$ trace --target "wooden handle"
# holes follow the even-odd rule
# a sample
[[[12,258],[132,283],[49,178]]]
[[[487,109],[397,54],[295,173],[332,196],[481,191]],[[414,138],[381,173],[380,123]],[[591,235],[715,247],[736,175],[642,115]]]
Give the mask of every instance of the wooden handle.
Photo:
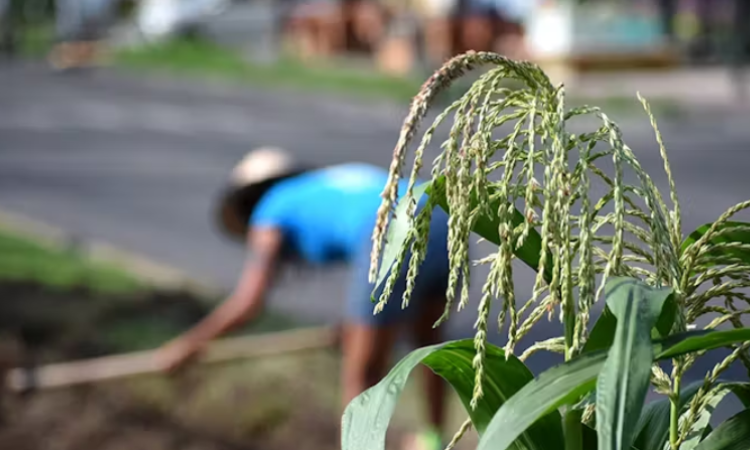
[[[15,368],[8,372],[5,382],[6,388],[17,392],[29,389],[50,389],[160,372],[155,357],[157,351],[151,350],[68,362],[51,364],[36,368],[31,371]],[[215,363],[327,347],[335,345],[338,338],[338,329],[331,327],[302,329],[218,340],[210,345],[199,362],[206,363]]]

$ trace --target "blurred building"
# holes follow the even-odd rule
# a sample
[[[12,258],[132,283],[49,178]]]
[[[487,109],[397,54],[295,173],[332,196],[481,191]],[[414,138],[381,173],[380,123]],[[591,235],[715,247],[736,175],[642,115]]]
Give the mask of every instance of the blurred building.
[[[743,54],[748,40],[747,13],[737,8],[749,4],[749,0],[98,0],[116,8],[123,3],[134,3],[137,10],[126,19],[134,34],[151,41],[167,38],[188,30],[200,29],[211,39],[236,48],[249,57],[273,57],[283,52],[305,60],[356,56],[370,61],[381,70],[398,75],[408,74],[421,68],[434,68],[451,56],[468,50],[493,51],[515,58],[533,59],[560,78],[581,70],[617,70],[649,68],[668,68],[689,64],[735,61]],[[0,0],[0,32],[11,30],[7,4],[61,4],[81,0]]]
[[[421,64],[435,66],[450,56],[470,49],[494,51],[513,57],[529,58],[542,63],[554,71],[647,69],[668,68],[699,63],[726,63],[736,52],[739,40],[745,42],[747,13],[741,11],[743,0],[379,0],[309,0],[302,2],[289,1],[278,23],[288,49],[303,58],[316,58],[355,53],[370,55],[383,70],[398,74],[407,73]]]

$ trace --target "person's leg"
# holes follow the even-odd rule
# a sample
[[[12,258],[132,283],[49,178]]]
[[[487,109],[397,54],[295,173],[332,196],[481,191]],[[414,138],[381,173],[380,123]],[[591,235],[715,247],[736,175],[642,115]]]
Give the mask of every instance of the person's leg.
[[[436,208],[432,213],[426,257],[420,268],[415,285],[412,303],[416,313],[410,323],[410,330],[415,343],[419,347],[434,345],[443,341],[442,327],[433,326],[444,312],[450,267],[447,244],[448,236],[447,222],[449,217],[443,210]],[[427,409],[427,416],[429,427],[425,432],[407,438],[405,447],[410,450],[430,450],[443,447],[443,429],[445,417],[446,393],[446,382],[426,366],[422,366],[422,379]]]
[[[371,297],[379,298],[383,290],[382,285],[377,288],[368,281],[370,261],[370,241],[368,236],[362,243],[361,247],[352,264],[350,285],[347,299],[342,338],[342,347],[343,357],[342,368],[343,398],[344,407],[355,397],[378,382],[386,373],[390,360],[391,352],[397,338],[400,324],[403,320],[404,311],[400,310],[400,297],[405,287],[405,280],[402,275],[396,285],[390,300],[382,312],[374,314],[375,304],[371,302]]]
[[[383,289],[382,285],[377,289],[368,281],[369,265],[369,239],[363,242],[359,253],[352,262],[350,285],[346,305],[342,336],[342,359],[341,372],[342,394],[342,412],[351,401],[363,392],[377,383],[386,375],[390,362],[391,353],[397,339],[404,312],[400,308],[400,294],[405,287],[405,280],[401,277],[386,308],[378,314],[373,314],[375,305],[371,300],[371,295],[378,299]]]
[[[347,321],[344,325],[343,331],[342,348],[343,358],[341,370],[343,410],[355,397],[378,382],[386,373],[393,345],[397,336],[397,329],[393,326],[374,326],[370,324]]]
[[[415,343],[419,347],[429,346],[442,342],[442,331],[440,327],[433,327],[434,323],[439,319],[443,312],[445,301],[444,297],[437,297],[431,299],[423,305],[419,315],[414,322],[412,331]],[[444,424],[446,384],[443,379],[426,366],[421,366],[424,386],[424,393],[427,402],[429,423],[436,431],[441,430]]]
[[[363,391],[380,381],[385,374],[390,362],[390,357],[401,325],[407,326],[419,346],[434,344],[441,340],[440,330],[431,328],[444,310],[444,294],[447,288],[448,270],[447,235],[447,215],[441,210],[435,209],[433,216],[426,258],[420,268],[410,303],[406,309],[402,309],[402,300],[406,287],[406,277],[408,270],[409,251],[386,306],[377,314],[373,314],[375,306],[371,301],[371,296],[378,300],[382,294],[386,281],[376,288],[368,282],[370,259],[370,240],[368,236],[353,264],[352,288],[347,299],[346,323],[342,346],[343,350],[342,381],[344,385],[344,406]],[[425,382],[431,430],[416,437],[428,437],[407,443],[411,449],[421,449],[436,450],[441,445],[440,436],[444,412],[444,381],[430,371],[425,371]]]

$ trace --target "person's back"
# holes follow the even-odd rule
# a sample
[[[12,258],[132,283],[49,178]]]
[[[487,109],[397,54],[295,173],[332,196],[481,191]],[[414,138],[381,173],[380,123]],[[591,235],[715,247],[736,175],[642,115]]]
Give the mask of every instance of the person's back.
[[[287,241],[303,260],[313,263],[324,263],[335,260],[351,260],[362,248],[363,242],[368,240],[373,228],[382,193],[388,178],[387,172],[379,167],[360,163],[348,163],[315,170],[281,181],[269,189],[257,206],[250,219],[250,226],[255,227],[271,226],[281,228]],[[403,181],[399,189],[399,195],[405,195],[408,183]]]

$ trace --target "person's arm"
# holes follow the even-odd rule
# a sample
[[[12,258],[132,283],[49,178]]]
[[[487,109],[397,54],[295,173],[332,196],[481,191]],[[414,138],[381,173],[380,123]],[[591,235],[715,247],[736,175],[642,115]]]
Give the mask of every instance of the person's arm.
[[[282,234],[278,229],[266,228],[249,232],[248,239],[251,254],[246,263],[233,293],[208,316],[184,334],[166,345],[160,353],[159,358],[163,369],[170,371],[179,367],[204,348],[209,342],[257,316],[263,309],[266,292],[273,278],[282,243]]]

